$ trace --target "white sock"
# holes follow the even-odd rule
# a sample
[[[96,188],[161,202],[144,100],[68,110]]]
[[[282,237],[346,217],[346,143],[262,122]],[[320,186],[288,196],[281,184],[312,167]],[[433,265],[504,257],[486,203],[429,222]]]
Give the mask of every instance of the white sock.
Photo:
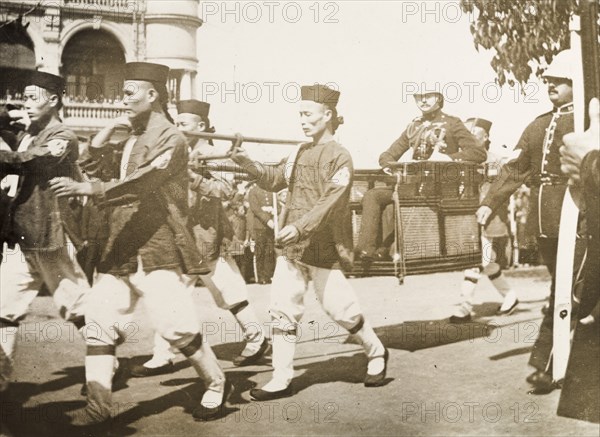
[[[247,344],[247,348],[250,344],[255,353],[259,349],[265,337],[261,324],[252,306],[249,304],[238,312],[234,316],[244,332],[244,339]]]
[[[170,343],[166,340],[159,334],[155,332],[154,339],[153,356],[148,362],[144,363],[144,367],[151,368],[155,368],[163,366],[174,360],[175,354],[172,352]]]
[[[203,339],[202,347],[196,351],[193,355],[189,356],[188,359],[206,385],[207,391],[212,391],[218,393],[222,393],[225,385],[225,376],[213,351],[209,344]]]
[[[383,370],[385,363],[383,356],[385,352],[385,348],[376,334],[368,321],[364,320],[363,326],[355,335],[361,342],[366,354],[369,359],[367,373],[374,375],[379,373]]]
[[[85,359],[85,366],[86,380],[88,383],[95,382],[101,386],[110,390],[112,389],[112,378],[114,373],[119,364],[115,365],[116,357],[113,355],[87,355]]]
[[[297,335],[278,333],[273,332],[273,339],[272,364],[274,369],[272,380],[261,389],[270,392],[283,390],[287,388],[291,382],[294,373],[293,362],[295,351]]]
[[[513,306],[517,299],[516,294],[513,290],[510,290],[505,296],[503,303],[500,310],[504,311],[508,310],[511,306]]]
[[[475,287],[476,287],[481,275],[479,268],[475,268],[471,269],[464,270],[464,278],[461,284],[461,294],[462,302],[457,307],[454,315],[460,317],[471,315],[473,304]]]

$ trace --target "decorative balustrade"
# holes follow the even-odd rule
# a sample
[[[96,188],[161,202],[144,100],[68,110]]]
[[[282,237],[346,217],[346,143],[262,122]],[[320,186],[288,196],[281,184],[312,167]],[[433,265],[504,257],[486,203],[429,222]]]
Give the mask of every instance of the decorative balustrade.
[[[92,121],[93,120],[105,120],[114,118],[120,115],[121,106],[117,104],[103,103],[89,103],[65,102],[63,109],[64,118],[68,120],[69,118],[84,119]]]
[[[143,2],[142,0],[64,0],[65,7],[73,8],[84,11],[89,11],[90,13],[105,12],[117,12],[128,13],[139,12],[142,10]]]

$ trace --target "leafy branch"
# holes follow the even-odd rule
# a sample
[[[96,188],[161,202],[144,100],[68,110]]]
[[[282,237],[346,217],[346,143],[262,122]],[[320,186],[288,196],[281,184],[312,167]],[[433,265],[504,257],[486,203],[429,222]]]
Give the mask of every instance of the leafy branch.
[[[476,49],[494,50],[495,54],[490,64],[496,73],[499,85],[507,83],[512,86],[517,82],[525,85],[536,67],[535,74],[540,77],[544,70],[540,65],[542,60],[549,64],[555,54],[569,47],[569,20],[571,15],[577,8],[576,0],[461,0],[461,6],[464,12],[477,16],[470,27]]]

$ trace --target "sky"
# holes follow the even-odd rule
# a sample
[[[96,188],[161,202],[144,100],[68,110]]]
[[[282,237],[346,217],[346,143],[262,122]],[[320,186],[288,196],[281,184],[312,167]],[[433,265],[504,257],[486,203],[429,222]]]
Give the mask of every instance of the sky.
[[[445,112],[463,119],[475,116],[489,119],[494,123],[491,131],[492,149],[498,153],[506,152],[514,147],[526,125],[538,115],[551,109],[545,86],[534,78],[523,88],[499,87],[495,82],[495,74],[489,64],[493,53],[475,49],[469,27],[474,17],[462,12],[455,1],[423,1],[263,2],[218,2],[202,1],[200,5],[200,15],[204,22],[198,31],[198,71],[196,97],[211,103],[211,121],[218,132],[277,138],[305,139],[299,123],[297,103],[300,84],[327,83],[341,92],[338,110],[345,122],[336,132],[336,139],[352,153],[355,168],[378,168],[378,157],[402,132],[410,121],[419,115],[410,91],[430,82],[446,95]],[[290,147],[249,145],[245,147],[253,158],[268,162],[277,161],[290,153]]]

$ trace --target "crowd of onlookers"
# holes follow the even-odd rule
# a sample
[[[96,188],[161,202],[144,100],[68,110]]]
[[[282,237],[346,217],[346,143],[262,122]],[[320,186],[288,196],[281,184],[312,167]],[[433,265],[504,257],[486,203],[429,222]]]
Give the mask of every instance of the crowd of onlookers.
[[[274,229],[274,220],[273,196],[253,183],[244,181],[236,184],[235,191],[231,198],[223,202],[227,216],[232,225],[234,232],[232,241],[226,241],[224,249],[233,255],[243,276],[247,283],[267,284],[271,282],[275,264]]]

